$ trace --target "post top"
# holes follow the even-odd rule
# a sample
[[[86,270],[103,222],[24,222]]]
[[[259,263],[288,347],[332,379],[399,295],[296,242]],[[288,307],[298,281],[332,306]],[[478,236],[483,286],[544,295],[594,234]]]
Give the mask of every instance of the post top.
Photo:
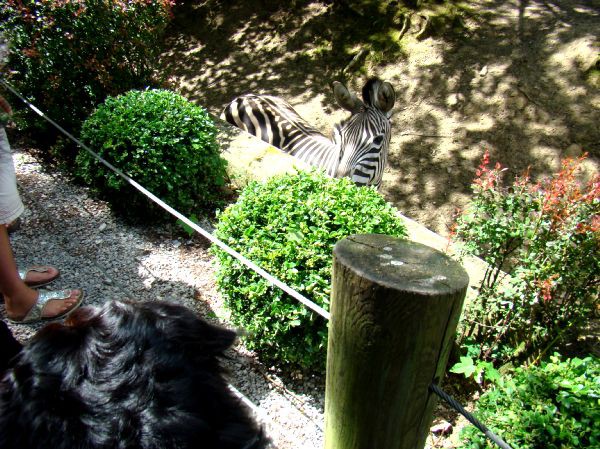
[[[461,265],[442,252],[422,244],[401,239],[397,237],[375,234],[361,234],[350,236],[338,242],[334,248],[334,255],[341,263],[350,268],[362,277],[366,278],[375,283],[390,288],[416,294],[427,295],[452,294],[465,289],[469,281],[468,275]]]

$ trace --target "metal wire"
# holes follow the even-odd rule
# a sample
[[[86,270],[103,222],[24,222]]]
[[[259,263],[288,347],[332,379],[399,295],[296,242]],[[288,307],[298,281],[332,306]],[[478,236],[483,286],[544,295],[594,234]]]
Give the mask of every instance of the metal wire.
[[[16,96],[37,114],[50,123],[66,136],[88,152],[102,163],[108,168],[116,173],[143,194],[167,211],[181,220],[232,256],[273,284],[279,287],[291,296],[298,300],[328,320],[331,315],[326,311],[265,271],[237,252],[226,245],[207,231],[202,228],[172,208],[121,171],[105,160],[63,128],[47,116],[39,109],[27,100],[6,81],[0,76],[0,83]],[[264,423],[269,423],[274,424],[265,411],[255,404],[247,397],[231,384],[227,384],[229,388],[236,397],[249,408],[250,408],[257,418]],[[247,444],[248,448],[253,447],[254,444],[259,441],[260,437],[258,435]]]
[[[155,203],[180,220],[227,253],[249,268],[257,273],[270,283],[276,286],[327,320],[330,320],[330,313],[315,303],[299,293],[254,263],[238,252],[228,246],[210,233],[164,202],[127,175],[104,159],[90,148],[72,135],[25,98],[8,83],[4,78],[0,77],[0,83],[16,96],[37,114],[51,124],[70,139],[127,182]]]
[[[231,248],[207,231],[164,202],[127,175],[104,159],[86,145],[72,135],[25,98],[10,84],[4,78],[0,77],[0,83],[22,101],[37,114],[47,121],[76,144],[88,152],[100,162],[118,175],[152,201],[180,220],[227,253],[257,273],[270,283],[276,286],[327,320],[330,320],[330,313],[288,286],[236,251]],[[464,409],[464,407],[435,384],[431,384],[429,389],[436,394],[462,415],[488,438],[503,449],[513,449],[509,445],[496,435],[470,413]],[[230,384],[231,390],[248,406],[259,416],[264,415],[263,411]]]
[[[445,401],[453,408],[460,413],[472,424],[484,434],[489,439],[503,449],[512,449],[510,445],[509,445],[491,431],[473,415],[464,409],[462,405],[444,391],[437,385],[432,383],[429,387],[429,389]]]

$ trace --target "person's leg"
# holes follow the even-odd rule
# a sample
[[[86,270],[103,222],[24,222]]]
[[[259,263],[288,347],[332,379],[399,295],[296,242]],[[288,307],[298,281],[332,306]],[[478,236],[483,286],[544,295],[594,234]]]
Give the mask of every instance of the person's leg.
[[[7,232],[6,227],[0,225],[0,291],[4,296],[6,312],[8,317],[15,320],[22,319],[36,303],[38,298],[38,291],[28,287],[19,276]],[[68,299],[60,300],[51,300],[44,306],[42,314],[43,318],[50,318],[61,314],[76,306],[81,293],[79,290],[71,290],[71,295]]]
[[[17,220],[24,210],[24,207],[17,189],[16,178],[12,154],[6,133],[4,127],[0,125],[0,224],[8,225]]]
[[[36,320],[40,318],[50,318],[61,315],[66,312],[77,307],[84,294],[79,290],[68,290],[51,293],[45,291],[42,298],[39,292],[29,287],[20,276],[17,269],[9,239],[7,226],[19,217],[23,211],[24,207],[18,192],[12,154],[3,123],[0,123],[0,292],[4,298],[6,313],[9,319],[19,321],[26,317],[29,311],[34,312],[27,319]],[[53,266],[46,272],[30,270],[24,275],[29,284],[41,284],[44,277],[48,280],[57,276],[58,272]],[[0,95],[0,110],[10,115],[11,111],[10,106]],[[31,309],[39,302],[40,308]]]

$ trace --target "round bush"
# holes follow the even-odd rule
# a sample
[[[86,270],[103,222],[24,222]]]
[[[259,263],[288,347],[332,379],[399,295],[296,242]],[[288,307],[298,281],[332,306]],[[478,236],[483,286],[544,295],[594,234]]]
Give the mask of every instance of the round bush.
[[[348,179],[333,179],[316,172],[275,177],[263,184],[251,183],[242,193],[238,201],[220,214],[216,232],[218,238],[302,294],[328,310],[329,304],[333,245],[350,234],[375,233],[406,237],[405,227],[393,208],[374,189],[357,187]],[[247,346],[260,352],[264,358],[317,372],[324,370],[327,344],[327,324],[324,319],[281,291],[216,247],[214,251],[219,261],[217,284],[230,310],[234,323],[248,330]]]
[[[526,368],[518,368],[513,375],[501,378],[496,385],[483,395],[478,402],[476,416],[514,448],[526,449],[547,448],[585,448],[600,447],[600,409],[599,398],[600,372],[600,361],[597,357],[577,358],[562,360],[556,353],[548,362]],[[470,426],[465,428],[461,434],[463,444],[461,447],[470,449],[497,448],[478,430]]]
[[[224,183],[225,171],[225,161],[220,157],[216,137],[216,129],[207,112],[175,93],[163,90],[131,91],[115,98],[110,97],[84,122],[81,135],[83,142],[113,165],[121,170],[171,206],[184,214],[190,214],[194,208],[205,206],[217,199],[220,188]],[[149,214],[159,209],[129,185],[124,180],[99,162],[86,151],[81,150],[76,159],[76,174],[102,194],[110,203],[130,217],[142,213]]]

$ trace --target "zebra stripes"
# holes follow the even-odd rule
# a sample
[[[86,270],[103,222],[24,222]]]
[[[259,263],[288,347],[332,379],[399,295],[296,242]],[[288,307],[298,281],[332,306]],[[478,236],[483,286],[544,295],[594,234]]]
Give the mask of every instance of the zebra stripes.
[[[339,105],[353,113],[349,118],[334,126],[332,140],[328,139],[319,131],[308,123],[284,100],[273,96],[248,94],[235,98],[223,111],[221,118],[253,135],[309,164],[323,169],[330,177],[350,177],[357,185],[371,185],[379,187],[387,161],[391,130],[389,116],[395,101],[395,94],[392,85],[373,77],[363,87],[363,102],[352,94],[340,83],[334,81],[334,95]]]

